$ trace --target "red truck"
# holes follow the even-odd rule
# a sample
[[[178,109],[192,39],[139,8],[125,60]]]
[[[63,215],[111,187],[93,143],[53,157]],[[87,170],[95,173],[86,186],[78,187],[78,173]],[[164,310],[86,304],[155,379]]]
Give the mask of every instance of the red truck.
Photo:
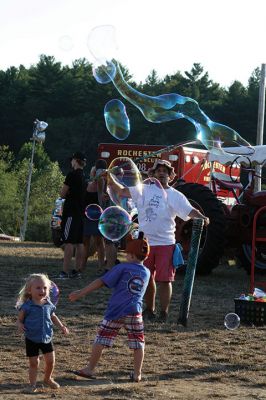
[[[204,231],[201,243],[201,249],[198,261],[197,272],[203,274],[209,274],[213,268],[217,266],[224,250],[225,244],[225,229],[226,225],[224,208],[231,208],[236,204],[236,199],[232,191],[219,186],[217,182],[215,188],[211,187],[212,183],[210,178],[211,174],[215,174],[230,177],[237,180],[240,175],[240,167],[236,165],[229,167],[217,162],[212,163],[212,168],[207,159],[207,151],[203,149],[183,146],[172,146],[166,147],[161,145],[128,144],[120,143],[102,143],[98,145],[98,157],[106,160],[108,166],[115,158],[124,157],[131,158],[136,164],[139,170],[144,174],[152,166],[156,158],[160,158],[170,161],[172,165],[175,169],[176,177],[172,185],[178,190],[186,195],[194,206],[201,210],[206,215],[210,218],[211,222],[207,230]],[[181,243],[185,254],[189,249],[192,224],[181,220],[177,218],[176,240]]]
[[[160,158],[170,161],[175,170],[176,176],[174,183],[181,179],[182,179],[186,182],[191,182],[201,184],[210,188],[210,163],[206,160],[207,150],[192,147],[180,146],[172,150],[161,153],[153,154],[167,147],[160,145],[130,144],[116,143],[100,143],[98,146],[98,157],[106,160],[108,167],[113,159],[120,157],[127,157],[135,161],[140,172],[147,172],[148,170],[153,164],[156,158]],[[233,195],[230,191],[218,188],[217,193],[218,198],[224,203],[229,206],[235,204],[235,199]],[[224,174],[229,175],[229,166],[225,166],[218,162],[214,162],[213,167],[213,172],[223,173]],[[233,178],[237,179],[240,175],[240,169],[237,164],[232,170]]]

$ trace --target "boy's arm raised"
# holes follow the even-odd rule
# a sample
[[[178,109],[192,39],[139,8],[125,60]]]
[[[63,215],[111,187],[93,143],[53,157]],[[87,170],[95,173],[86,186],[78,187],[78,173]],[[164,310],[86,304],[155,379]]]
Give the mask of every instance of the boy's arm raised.
[[[75,301],[80,298],[104,286],[104,282],[99,278],[92,282],[87,286],[79,290],[73,292],[69,294],[69,300],[71,301]]]

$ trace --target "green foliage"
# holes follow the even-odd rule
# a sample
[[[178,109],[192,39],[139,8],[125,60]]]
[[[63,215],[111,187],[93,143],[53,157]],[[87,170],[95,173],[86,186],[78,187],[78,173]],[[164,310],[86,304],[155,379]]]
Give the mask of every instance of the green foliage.
[[[12,165],[13,155],[9,150],[7,146],[0,146],[0,177],[1,175],[0,184],[0,227],[3,232],[13,235],[17,235],[19,232],[19,216],[22,210],[21,204],[18,200],[19,187],[18,182],[15,171],[12,169]]]
[[[34,160],[34,165],[31,182],[31,187],[29,201],[28,220],[26,235],[26,240],[41,241],[46,241],[50,240],[50,219],[55,200],[58,196],[59,191],[63,184],[64,178],[57,162],[52,162],[49,158],[42,145],[37,144],[35,149]],[[0,147],[0,173],[1,177],[0,184],[0,227],[7,234],[16,236],[20,236],[20,228],[23,222],[23,218],[30,159],[32,150],[32,143],[26,143],[19,153],[17,160],[14,160],[14,156],[7,146]]]

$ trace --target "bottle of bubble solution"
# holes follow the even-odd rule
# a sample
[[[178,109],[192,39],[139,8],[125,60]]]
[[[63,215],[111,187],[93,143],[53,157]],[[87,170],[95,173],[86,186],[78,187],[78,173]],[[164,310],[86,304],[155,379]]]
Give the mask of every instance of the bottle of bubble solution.
[[[240,317],[235,313],[229,313],[225,316],[224,320],[224,324],[225,328],[231,331],[232,331],[238,328],[240,324]]]

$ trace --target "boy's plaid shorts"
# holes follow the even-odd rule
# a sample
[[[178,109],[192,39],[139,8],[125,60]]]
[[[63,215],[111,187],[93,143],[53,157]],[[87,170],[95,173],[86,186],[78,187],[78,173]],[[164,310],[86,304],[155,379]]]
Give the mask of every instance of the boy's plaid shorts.
[[[96,337],[94,343],[104,345],[102,346],[111,347],[120,329],[123,327],[126,329],[128,336],[128,345],[130,349],[135,349],[144,348],[145,341],[144,336],[144,328],[142,314],[136,314],[132,315],[128,315],[117,320],[109,320],[103,319],[98,328],[97,336]]]

